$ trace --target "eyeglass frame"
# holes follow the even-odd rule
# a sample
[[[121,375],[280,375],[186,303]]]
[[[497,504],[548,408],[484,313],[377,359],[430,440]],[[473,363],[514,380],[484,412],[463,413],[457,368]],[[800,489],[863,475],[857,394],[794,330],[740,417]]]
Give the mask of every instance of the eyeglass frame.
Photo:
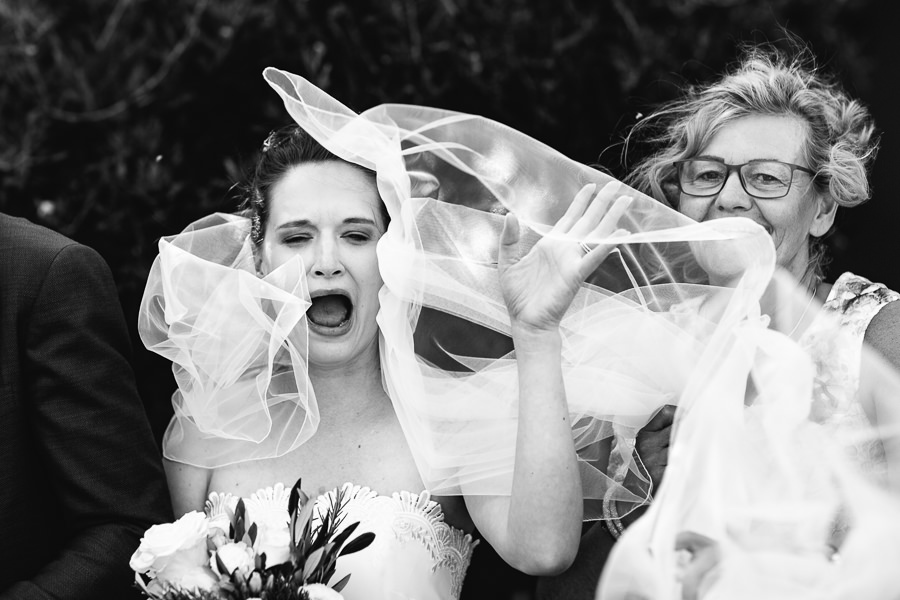
[[[718,195],[722,190],[733,172],[737,172],[742,189],[753,198],[764,199],[779,199],[788,195],[793,183],[794,171],[804,172],[815,178],[816,172],[806,167],[773,159],[758,159],[739,164],[729,164],[714,158],[692,158],[675,161],[671,164],[676,168],[676,179],[679,191],[684,194],[695,197],[709,197]],[[749,165],[760,163],[778,163],[791,168],[790,180],[784,193],[778,196],[759,196],[749,191],[742,172],[743,168]],[[715,192],[704,194],[696,194],[688,192],[683,189],[681,178],[682,165],[696,161],[701,161],[717,163],[726,167],[726,173],[719,188]]]

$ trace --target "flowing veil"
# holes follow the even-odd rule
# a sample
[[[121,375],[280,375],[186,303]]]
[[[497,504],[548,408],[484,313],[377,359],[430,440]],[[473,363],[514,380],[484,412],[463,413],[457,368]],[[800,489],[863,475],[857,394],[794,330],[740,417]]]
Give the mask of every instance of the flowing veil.
[[[248,219],[235,215],[213,214],[191,225],[180,234],[162,239],[142,299],[138,327],[145,346],[171,360],[178,388],[172,399],[175,414],[162,443],[166,458],[202,467],[212,467],[285,454],[312,437],[320,420],[314,394],[308,380],[306,311],[310,304],[302,262],[292,259],[262,279],[257,276]]]
[[[524,254],[563,214],[578,190],[587,183],[607,184],[611,177],[571,160],[522,133],[485,118],[419,106],[381,105],[358,115],[300,77],[271,68],[263,73],[296,122],[335,155],[373,170],[392,221],[377,250],[384,284],[379,315],[383,377],[426,487],[436,494],[509,494],[514,459],[518,390],[509,322],[497,281],[497,246],[505,212],[513,211],[527,230],[519,249]],[[629,233],[618,240],[618,249],[585,284],[562,322],[564,377],[589,518],[600,518],[603,498],[635,507],[645,502],[652,490],[633,448],[634,433],[664,404],[678,404],[685,393],[700,393],[717,374],[748,372],[747,357],[734,346],[745,330],[765,329],[758,302],[774,269],[774,248],[764,229],[739,218],[700,225],[645,196],[621,186],[634,200],[618,225]],[[710,269],[720,273],[720,286],[705,283]]]

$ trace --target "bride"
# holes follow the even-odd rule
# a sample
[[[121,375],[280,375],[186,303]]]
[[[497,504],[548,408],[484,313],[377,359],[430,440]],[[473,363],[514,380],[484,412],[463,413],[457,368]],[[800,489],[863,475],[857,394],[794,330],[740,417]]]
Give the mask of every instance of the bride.
[[[534,574],[560,572],[572,562],[577,547],[582,515],[581,486],[562,377],[560,321],[585,279],[607,257],[612,245],[585,246],[580,240],[611,235],[630,199],[619,195],[617,186],[585,185],[549,234],[525,253],[519,252],[520,228],[515,215],[507,214],[500,233],[496,267],[518,368],[518,408],[506,418],[515,426],[513,447],[503,448],[508,438],[498,440],[497,449],[511,455],[489,459],[513,465],[495,478],[510,478],[508,493],[485,493],[474,476],[457,495],[429,495],[417,462],[416,450],[384,386],[385,347],[378,322],[384,285],[381,267],[393,258],[378,251],[381,240],[400,214],[382,201],[375,171],[336,156],[296,124],[272,133],[265,142],[249,188],[244,215],[212,215],[162,243],[143,302],[141,332],[147,346],[173,359],[179,389],[173,400],[176,412],[165,439],[166,470],[176,515],[215,506],[219,500],[274,493],[273,483],[290,483],[301,477],[305,491],[325,494],[348,481],[368,487],[349,486],[348,523],[362,517],[362,527],[376,532],[375,542],[369,550],[339,560],[339,569],[353,574],[344,597],[457,597],[474,543],[468,533],[475,528],[515,569]]]

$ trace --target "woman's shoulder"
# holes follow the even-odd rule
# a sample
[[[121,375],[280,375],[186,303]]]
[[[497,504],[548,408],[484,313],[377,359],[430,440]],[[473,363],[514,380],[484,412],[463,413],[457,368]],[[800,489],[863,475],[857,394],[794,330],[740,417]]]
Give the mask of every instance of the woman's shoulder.
[[[877,350],[880,354],[891,362],[896,368],[900,369],[900,303],[892,300],[883,305],[873,316],[866,330],[864,339],[867,345]]]
[[[834,283],[824,304],[825,310],[839,316],[842,325],[853,328],[860,336],[864,333],[875,316],[886,306],[899,299],[900,295],[883,284],[874,282],[866,278],[850,272],[845,272]]]
[[[842,313],[854,311],[876,310],[891,302],[900,299],[900,294],[884,285],[847,271],[838,277],[831,289],[826,302],[826,306]]]

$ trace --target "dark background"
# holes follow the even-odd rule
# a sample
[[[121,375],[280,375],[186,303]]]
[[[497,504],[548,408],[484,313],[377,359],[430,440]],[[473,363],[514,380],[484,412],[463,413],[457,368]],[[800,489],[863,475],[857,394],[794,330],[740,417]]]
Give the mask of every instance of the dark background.
[[[851,93],[870,106],[884,137],[875,170],[873,202],[839,213],[837,231],[828,239],[834,259],[829,279],[848,269],[900,290],[895,229],[900,210],[889,180],[900,167],[898,75],[894,52],[898,33],[888,0],[773,0],[765,3],[736,0],[421,0],[117,0],[0,0],[0,210],[44,224],[98,250],[111,265],[132,332],[139,385],[155,431],[160,437],[170,414],[169,396],[174,387],[168,362],[143,349],[135,331],[137,309],[158,240],[210,211],[233,211],[239,200],[233,191],[269,130],[290,122],[277,95],[261,79],[262,68],[270,65],[303,75],[358,112],[385,101],[424,104],[488,116],[530,134],[578,161],[602,164],[620,178],[628,168],[621,160],[621,140],[638,113],[651,112],[653,104],[673,97],[682,83],[708,80],[735,58],[739,41],[782,41],[785,27],[808,43],[826,69],[836,74]]]
[[[234,210],[239,199],[231,187],[242,178],[268,131],[290,121],[278,97],[261,79],[261,69],[270,65],[301,74],[358,112],[382,102],[419,103],[488,116],[525,132],[581,162],[599,163],[621,177],[629,166],[621,161],[621,140],[638,115],[676,94],[681,84],[708,80],[735,58],[738,42],[783,40],[785,28],[808,42],[823,66],[872,109],[884,136],[874,175],[874,201],[839,213],[837,230],[831,237],[832,278],[847,268],[900,290],[900,272],[894,267],[897,245],[893,232],[899,211],[887,178],[899,167],[897,66],[887,55],[898,36],[886,0],[785,0],[766,2],[731,0],[602,0],[421,0],[348,1],[344,0],[67,0],[0,0],[0,210],[42,223],[98,250],[111,265],[132,331],[140,387],[158,436],[169,417],[168,397],[174,385],[167,362],[142,349],[134,327],[143,286],[161,235],[174,234],[204,213]]]

